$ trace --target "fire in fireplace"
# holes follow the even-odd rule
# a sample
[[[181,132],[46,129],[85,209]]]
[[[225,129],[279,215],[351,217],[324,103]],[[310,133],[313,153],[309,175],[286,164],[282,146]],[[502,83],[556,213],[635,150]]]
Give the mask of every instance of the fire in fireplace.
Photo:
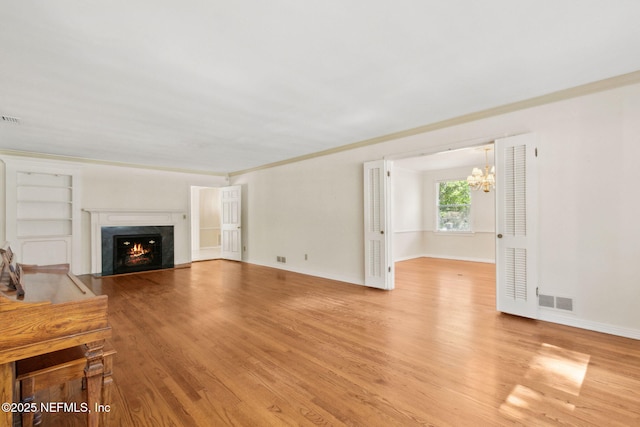
[[[162,268],[162,236],[158,234],[150,234],[146,235],[115,235],[113,240],[114,244],[113,270],[115,274],[157,269]]]
[[[102,275],[109,275],[160,269],[174,268],[174,226],[144,226],[109,226],[101,227],[101,237]]]

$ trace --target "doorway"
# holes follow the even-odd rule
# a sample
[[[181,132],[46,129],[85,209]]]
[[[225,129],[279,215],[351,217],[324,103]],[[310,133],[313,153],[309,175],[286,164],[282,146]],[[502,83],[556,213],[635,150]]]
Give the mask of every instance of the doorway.
[[[494,161],[498,168],[498,184],[495,193],[493,230],[495,250],[497,310],[499,311],[526,317],[537,318],[538,293],[537,258],[537,137],[534,132],[496,139],[494,143]],[[364,192],[365,196],[365,229],[368,223],[367,216],[374,206],[379,211],[395,205],[393,195],[394,185],[385,185],[371,186],[365,178]],[[395,222],[387,221],[384,227],[387,231],[382,243],[392,249],[384,252],[389,262],[389,274],[385,274],[380,285],[376,286],[385,289],[393,289],[395,284],[393,280],[394,262],[399,259],[386,254],[393,253],[395,230],[402,231]],[[389,160],[365,162],[365,176],[368,169],[373,169],[377,162],[389,172],[383,175],[390,178],[394,163]],[[365,250],[365,286],[368,272],[375,257],[368,258]],[[443,232],[441,228],[436,226],[434,233]],[[418,232],[429,231],[419,228]],[[369,242],[365,235],[365,245]],[[393,217],[393,209],[389,216]]]
[[[221,248],[220,189],[215,187],[207,187],[191,186],[191,257],[192,261],[201,261],[221,258]]]
[[[466,180],[473,168],[485,169],[487,165],[491,168],[494,164],[493,143],[419,156],[394,160],[393,171],[393,244],[394,262],[424,257],[491,263],[495,263],[495,191],[491,188],[489,192],[467,188]],[[466,205],[447,207],[447,215],[464,217],[458,219],[468,225],[461,230],[457,227],[445,227],[442,221],[446,209],[438,204],[443,187],[460,182],[462,189],[468,190]]]

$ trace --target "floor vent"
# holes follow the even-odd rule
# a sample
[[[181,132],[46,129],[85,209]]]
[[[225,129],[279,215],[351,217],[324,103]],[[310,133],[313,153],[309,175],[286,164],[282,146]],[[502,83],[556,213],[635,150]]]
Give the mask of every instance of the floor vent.
[[[542,307],[554,308],[567,311],[573,311],[573,299],[564,297],[558,297],[547,295],[540,294],[538,298],[539,298],[539,306]]]

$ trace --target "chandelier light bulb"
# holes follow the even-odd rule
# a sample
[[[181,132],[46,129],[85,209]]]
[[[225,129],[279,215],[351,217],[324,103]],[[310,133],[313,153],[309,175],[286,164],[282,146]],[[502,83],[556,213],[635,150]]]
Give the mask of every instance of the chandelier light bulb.
[[[471,175],[467,176],[467,180],[469,187],[475,190],[479,190],[481,189],[485,192],[489,192],[493,187],[495,190],[495,165],[489,168],[488,159],[488,154],[489,148],[485,148],[485,165],[484,172],[482,169],[475,167],[472,170]]]

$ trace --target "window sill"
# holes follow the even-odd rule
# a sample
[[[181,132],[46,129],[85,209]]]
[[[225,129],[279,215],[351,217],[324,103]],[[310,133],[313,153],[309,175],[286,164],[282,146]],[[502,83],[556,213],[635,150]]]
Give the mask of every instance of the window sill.
[[[437,235],[458,236],[474,236],[476,232],[470,231],[465,231],[445,230],[437,230],[433,233]]]

